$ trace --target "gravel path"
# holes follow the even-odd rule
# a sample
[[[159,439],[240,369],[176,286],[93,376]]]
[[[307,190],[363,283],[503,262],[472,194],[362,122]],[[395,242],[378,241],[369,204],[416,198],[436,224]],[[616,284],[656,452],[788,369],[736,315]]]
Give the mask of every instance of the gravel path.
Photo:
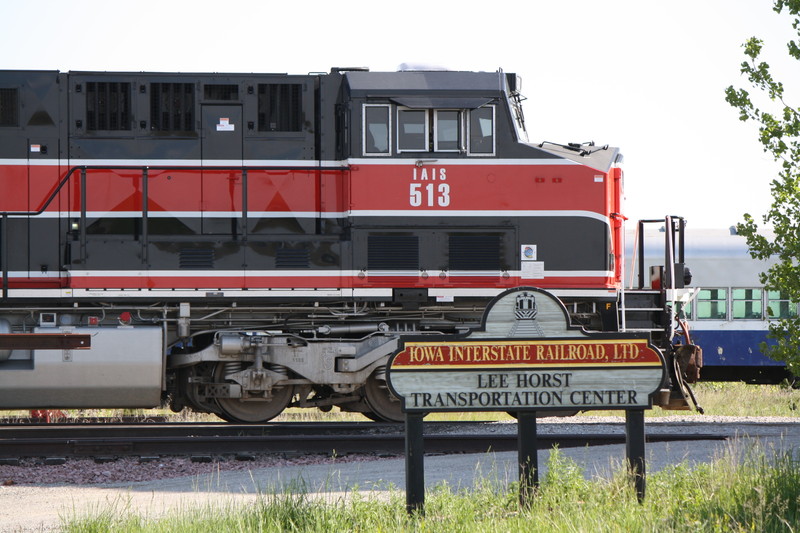
[[[149,516],[209,503],[227,504],[252,502],[259,492],[295,490],[298,486],[327,498],[338,498],[355,489],[377,493],[405,489],[404,459],[355,456],[340,458],[302,456],[288,459],[265,456],[246,462],[231,460],[210,463],[194,463],[178,457],[143,463],[128,459],[102,464],[84,460],[68,461],[66,465],[46,466],[31,462],[18,466],[0,466],[0,532],[35,531],[57,531],[61,518],[93,514],[111,507],[134,510]],[[647,472],[655,472],[668,465],[686,461],[692,464],[711,461],[732,447],[741,446],[746,439],[756,437],[769,448],[800,448],[800,418],[749,418],[686,416],[646,419],[646,431],[650,433],[683,431],[689,433],[716,433],[737,438],[732,441],[695,441],[647,444]],[[504,482],[517,479],[516,452],[431,456],[425,458],[425,477],[428,487],[445,481],[452,487],[472,487],[476,479],[488,477]],[[583,466],[588,476],[606,476],[625,459],[624,444],[587,448],[566,449],[562,452]],[[537,425],[540,434],[567,432],[620,432],[624,419],[620,417],[580,417],[565,423],[564,419],[543,419]],[[486,426],[486,432],[516,432],[516,423],[499,423]],[[539,465],[545,467],[549,451],[539,451]]]

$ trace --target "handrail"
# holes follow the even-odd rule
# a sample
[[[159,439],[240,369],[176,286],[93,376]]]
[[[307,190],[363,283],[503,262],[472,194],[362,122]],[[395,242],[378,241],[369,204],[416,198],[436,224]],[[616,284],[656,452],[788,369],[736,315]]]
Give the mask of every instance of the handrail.
[[[676,265],[685,263],[685,242],[684,238],[685,228],[685,218],[677,216],[667,216],[663,219],[639,220],[637,230],[637,238],[638,256],[637,260],[638,272],[638,290],[644,289],[645,281],[644,277],[645,255],[645,247],[644,242],[645,238],[644,225],[651,223],[663,223],[665,227],[663,276],[661,289],[669,292],[674,297],[676,287],[683,287],[683,282],[676,284]],[[666,337],[672,339],[673,328],[671,316],[665,316],[664,327]],[[665,303],[665,314],[667,307],[674,309],[674,302]]]
[[[246,233],[247,205],[247,181],[248,171],[268,170],[293,171],[347,171],[352,168],[348,165],[328,167],[316,166],[178,166],[171,165],[163,166],[142,165],[140,166],[130,165],[112,166],[94,165],[80,165],[71,167],[61,179],[40,208],[34,211],[0,211],[0,268],[2,272],[2,298],[7,300],[9,283],[8,278],[8,218],[12,216],[38,216],[45,212],[76,172],[80,172],[81,188],[81,258],[85,258],[86,236],[85,220],[86,216],[86,182],[88,170],[139,170],[144,181],[142,192],[143,240],[143,260],[147,262],[147,253],[148,231],[147,223],[148,209],[148,183],[150,176],[150,171],[175,170],[206,170],[215,171],[236,170],[241,171],[243,180],[242,195],[242,210],[245,221],[244,229]]]
[[[330,167],[310,166],[197,166],[153,166],[149,165],[133,166],[115,166],[81,165],[71,167],[67,173],[59,182],[56,188],[47,199],[42,207],[35,211],[0,211],[0,215],[17,216],[34,216],[42,214],[49,206],[67,183],[75,172],[87,170],[158,170],[241,170],[245,172],[253,170],[277,170],[292,171],[321,170],[346,171],[352,168],[348,165]]]
[[[638,288],[643,290],[645,283],[644,273],[645,255],[645,243],[644,224],[660,223],[664,224],[666,233],[665,238],[665,272],[668,276],[667,281],[670,286],[669,288],[674,288],[674,264],[670,270],[669,265],[675,262],[676,246],[677,246],[678,263],[684,263],[684,250],[685,246],[684,235],[685,221],[683,217],[677,216],[668,216],[662,219],[647,219],[638,221],[636,245],[638,249],[637,265],[638,267]],[[678,237],[677,244],[674,237],[677,232]]]

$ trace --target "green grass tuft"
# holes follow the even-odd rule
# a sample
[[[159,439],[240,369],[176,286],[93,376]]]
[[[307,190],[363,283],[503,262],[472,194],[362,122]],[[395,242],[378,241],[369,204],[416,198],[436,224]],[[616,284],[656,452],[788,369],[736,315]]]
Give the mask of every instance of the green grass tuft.
[[[283,493],[261,493],[255,504],[246,506],[212,506],[148,520],[116,506],[90,517],[71,518],[63,523],[65,532],[217,532],[322,532],[339,531],[372,533],[395,532],[615,532],[642,531],[783,532],[796,531],[800,522],[800,456],[795,452],[770,453],[756,446],[743,451],[732,449],[714,462],[691,467],[683,463],[648,476],[647,493],[644,503],[638,503],[627,472],[621,465],[609,478],[588,479],[581,467],[557,449],[552,451],[538,491],[527,508],[519,508],[517,483],[505,484],[489,477],[479,480],[474,487],[455,489],[445,484],[427,492],[424,517],[406,515],[404,496],[400,491],[393,491],[388,498],[368,493],[352,492],[346,496],[314,495],[297,486]]]

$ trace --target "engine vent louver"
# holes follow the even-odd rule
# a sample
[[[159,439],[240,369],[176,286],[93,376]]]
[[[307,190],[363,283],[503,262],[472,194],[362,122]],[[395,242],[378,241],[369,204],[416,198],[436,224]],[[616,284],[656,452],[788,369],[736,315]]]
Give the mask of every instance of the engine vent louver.
[[[0,126],[5,127],[14,127],[19,126],[19,114],[18,89],[14,88],[0,88]]]
[[[369,235],[368,240],[368,270],[419,270],[419,244],[417,236],[394,235]]]
[[[204,99],[207,100],[230,101],[235,101],[239,99],[238,92],[238,85],[232,84],[204,84]]]
[[[310,256],[309,251],[305,249],[278,248],[276,255],[276,268],[281,269],[305,269],[309,268]]]
[[[86,82],[86,131],[122,131],[131,129],[131,84],[126,82]]]
[[[501,267],[501,235],[449,235],[449,270],[486,270],[499,271]]]
[[[285,131],[298,132],[302,131],[304,118],[302,106],[302,84],[258,84],[258,131]]]
[[[191,132],[195,130],[194,113],[194,83],[151,83],[150,107],[151,130],[168,133]]]
[[[179,257],[179,268],[184,269],[214,269],[214,250],[206,248],[185,248],[180,250]]]

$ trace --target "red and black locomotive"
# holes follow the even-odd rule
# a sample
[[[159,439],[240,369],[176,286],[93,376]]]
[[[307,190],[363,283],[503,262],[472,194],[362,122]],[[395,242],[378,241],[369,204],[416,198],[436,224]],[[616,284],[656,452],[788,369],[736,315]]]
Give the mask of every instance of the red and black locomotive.
[[[385,387],[384,364],[402,336],[464,332],[476,325],[487,302],[503,290],[527,284],[550,290],[570,308],[573,321],[595,330],[618,330],[623,258],[621,155],[616,148],[586,144],[528,144],[517,77],[503,72],[403,71],[374,73],[363,69],[335,69],[326,74],[220,74],[0,71],[0,185],[2,293],[0,333],[72,332],[92,335],[90,351],[44,350],[35,343],[0,350],[0,408],[154,407],[168,399],[174,409],[188,407],[233,421],[256,422],[271,419],[289,405],[358,411],[374,419],[399,420],[399,405]]]

